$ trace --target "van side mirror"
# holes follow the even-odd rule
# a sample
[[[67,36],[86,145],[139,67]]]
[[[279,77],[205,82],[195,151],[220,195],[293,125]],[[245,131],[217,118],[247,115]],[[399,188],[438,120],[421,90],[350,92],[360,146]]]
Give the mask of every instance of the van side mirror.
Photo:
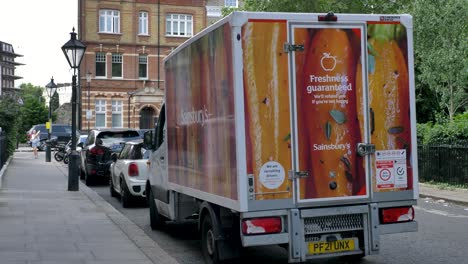
[[[153,132],[152,130],[144,133],[143,142],[144,148],[147,149],[154,150],[153,137]]]

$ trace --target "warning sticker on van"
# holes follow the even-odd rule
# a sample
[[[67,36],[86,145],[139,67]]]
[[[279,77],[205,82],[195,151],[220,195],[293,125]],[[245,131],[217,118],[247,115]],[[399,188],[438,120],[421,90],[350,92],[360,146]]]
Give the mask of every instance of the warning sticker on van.
[[[381,189],[398,188],[407,188],[407,179],[406,156],[406,150],[402,149],[397,150],[392,150],[376,151],[376,159],[375,163],[376,171],[376,180],[377,188]]]

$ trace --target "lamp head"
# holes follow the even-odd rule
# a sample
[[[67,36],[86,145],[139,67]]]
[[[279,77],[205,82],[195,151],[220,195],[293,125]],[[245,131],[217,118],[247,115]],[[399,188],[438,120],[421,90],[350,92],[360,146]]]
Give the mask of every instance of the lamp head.
[[[46,89],[48,97],[51,98],[54,94],[56,92],[57,86],[54,82],[54,78],[52,77],[51,76],[51,81],[44,87],[48,88]]]
[[[79,68],[82,59],[85,51],[86,50],[86,46],[76,38],[76,35],[75,30],[73,27],[73,31],[70,33],[71,37],[69,41],[65,43],[62,47],[62,50],[71,68],[75,69]]]

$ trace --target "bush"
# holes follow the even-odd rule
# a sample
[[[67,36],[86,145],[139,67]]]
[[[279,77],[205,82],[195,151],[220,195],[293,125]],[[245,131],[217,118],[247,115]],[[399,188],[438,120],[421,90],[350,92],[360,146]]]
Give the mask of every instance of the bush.
[[[5,133],[7,138],[7,155],[8,157],[13,154],[14,150],[16,149],[18,124],[19,114],[19,107],[16,101],[12,97],[8,96],[4,96],[0,98],[0,126]]]
[[[422,124],[417,124],[417,132],[418,144],[433,145],[468,145],[468,111],[455,117],[453,122],[447,122],[435,124],[430,123]]]

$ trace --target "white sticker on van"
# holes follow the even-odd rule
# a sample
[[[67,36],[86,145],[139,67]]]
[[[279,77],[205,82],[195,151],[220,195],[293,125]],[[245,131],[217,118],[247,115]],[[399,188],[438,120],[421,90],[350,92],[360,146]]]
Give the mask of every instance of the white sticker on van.
[[[259,176],[259,180],[262,184],[262,185],[268,189],[275,189],[281,186],[283,183],[285,179],[285,171],[282,165],[279,163],[275,161],[269,161],[262,166],[260,170]]]

